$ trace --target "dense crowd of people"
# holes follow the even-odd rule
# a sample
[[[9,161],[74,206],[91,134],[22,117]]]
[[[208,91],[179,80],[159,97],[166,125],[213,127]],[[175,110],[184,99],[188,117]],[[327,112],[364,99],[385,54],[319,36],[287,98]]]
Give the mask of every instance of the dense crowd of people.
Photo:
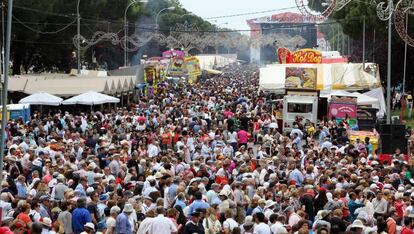
[[[368,138],[350,142],[347,122],[327,121],[312,123],[306,120],[297,120],[291,133],[282,132],[277,121],[271,96],[258,92],[258,69],[249,65],[233,65],[224,69],[224,73],[193,84],[173,84],[162,86],[151,100],[143,98],[133,106],[105,112],[79,113],[58,112],[47,116],[35,114],[29,122],[9,121],[7,127],[7,154],[5,158],[0,202],[2,223],[0,233],[64,234],[97,233],[117,234],[222,233],[253,233],[257,234],[314,233],[320,234],[353,233],[403,234],[414,233],[414,161],[407,159],[397,151],[390,162],[380,161]]]

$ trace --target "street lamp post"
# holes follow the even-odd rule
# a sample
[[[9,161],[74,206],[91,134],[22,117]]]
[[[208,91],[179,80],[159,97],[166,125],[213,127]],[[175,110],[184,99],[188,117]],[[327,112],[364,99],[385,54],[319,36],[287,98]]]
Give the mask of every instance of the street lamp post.
[[[10,52],[11,41],[12,17],[13,4],[13,0],[9,0],[8,3],[7,26],[6,42],[5,55],[4,77],[2,93],[2,111],[1,126],[0,149],[0,171],[3,172],[3,159],[6,142],[5,135],[5,130],[7,123],[6,115],[7,111],[7,102],[8,84],[8,80]],[[3,175],[0,175],[0,185],[3,179]]]
[[[80,37],[78,37],[77,42],[77,74],[80,74],[81,72],[81,66],[80,49]],[[77,35],[80,35],[80,12],[79,14],[80,8],[80,0],[78,0],[77,7]]]
[[[383,21],[388,21],[388,44],[387,67],[387,82],[386,87],[387,87],[386,91],[387,93],[386,106],[387,104],[386,113],[386,124],[391,124],[391,61],[392,35],[392,20],[398,5],[403,1],[401,0],[398,2],[397,7],[394,7],[393,0],[389,0],[388,2],[388,6],[384,8],[384,6],[386,2],[380,2],[377,6],[377,16]]]
[[[155,25],[156,23],[156,29],[159,29],[158,21],[161,13],[168,10],[175,10],[175,8],[173,5],[172,7],[164,8],[159,11],[156,16]]]
[[[393,1],[389,0],[389,5],[390,9],[388,23],[388,46],[387,65],[387,114],[386,123],[389,124],[391,123],[391,53],[392,33],[392,24],[393,6]]]
[[[127,6],[124,12],[124,67],[128,66],[127,65],[127,42],[128,30],[128,26],[126,16],[128,10],[133,4],[140,3],[146,3],[149,1],[147,0],[132,0]]]

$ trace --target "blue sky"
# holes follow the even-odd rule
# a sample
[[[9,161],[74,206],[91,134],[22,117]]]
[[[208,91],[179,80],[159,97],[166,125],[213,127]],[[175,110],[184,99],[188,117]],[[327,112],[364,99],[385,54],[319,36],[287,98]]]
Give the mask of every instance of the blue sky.
[[[180,2],[185,9],[203,18],[206,18],[244,13],[256,12],[273,10],[290,7],[296,7],[295,0],[180,0]],[[289,10],[275,11],[259,14],[255,14],[249,15],[207,20],[219,26],[233,29],[242,30],[249,29],[246,23],[247,19],[273,15],[279,13],[288,11],[295,12],[299,11],[295,8]]]

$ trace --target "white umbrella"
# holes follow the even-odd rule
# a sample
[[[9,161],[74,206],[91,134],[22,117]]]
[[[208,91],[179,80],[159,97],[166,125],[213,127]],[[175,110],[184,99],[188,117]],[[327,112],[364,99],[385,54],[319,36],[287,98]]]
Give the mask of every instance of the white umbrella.
[[[24,98],[19,101],[19,104],[24,104],[39,105],[58,106],[62,103],[63,99],[59,97],[52,95],[48,93],[42,92],[38,92]]]
[[[98,105],[108,103],[119,103],[121,99],[93,91],[89,91],[89,92],[84,93],[73,97],[62,102],[63,105],[73,105],[77,104],[86,105]]]

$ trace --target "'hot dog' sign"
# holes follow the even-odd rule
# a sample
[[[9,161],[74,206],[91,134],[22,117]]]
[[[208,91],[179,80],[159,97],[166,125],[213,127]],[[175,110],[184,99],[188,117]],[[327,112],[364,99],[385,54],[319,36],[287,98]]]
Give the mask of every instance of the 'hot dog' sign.
[[[302,49],[294,52],[292,56],[292,63],[321,63],[322,61],[322,55],[320,51],[312,49]]]
[[[279,63],[283,64],[296,63],[321,63],[322,61],[322,54],[320,51],[312,49],[301,49],[294,52],[292,52],[286,48],[280,47],[282,48],[278,48],[277,52],[279,60]]]

